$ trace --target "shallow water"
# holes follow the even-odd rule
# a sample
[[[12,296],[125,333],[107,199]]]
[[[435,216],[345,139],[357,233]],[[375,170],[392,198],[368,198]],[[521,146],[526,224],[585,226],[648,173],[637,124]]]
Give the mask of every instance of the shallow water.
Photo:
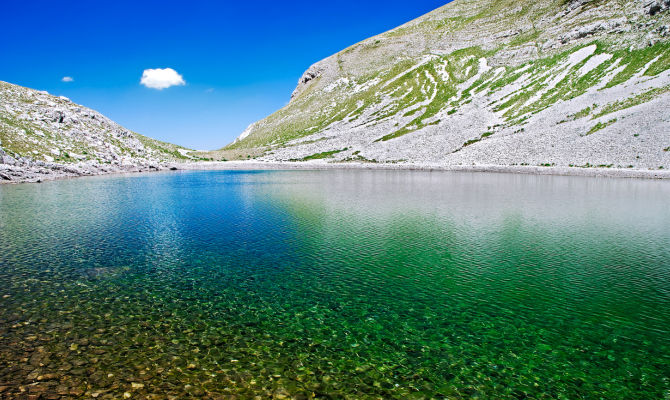
[[[670,183],[638,180],[407,171],[294,171],[238,172],[210,171],[89,178],[40,184],[0,187],[0,397],[15,398],[29,394],[57,397],[138,398],[269,398],[562,398],[651,399],[670,397]]]

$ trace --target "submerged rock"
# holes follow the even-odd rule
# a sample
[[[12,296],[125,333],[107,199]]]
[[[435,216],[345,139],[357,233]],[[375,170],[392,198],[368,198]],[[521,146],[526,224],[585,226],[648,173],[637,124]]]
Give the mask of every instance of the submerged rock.
[[[120,271],[120,268],[106,267],[97,267],[88,269],[83,272],[84,276],[90,280],[97,280],[106,278],[117,275]]]

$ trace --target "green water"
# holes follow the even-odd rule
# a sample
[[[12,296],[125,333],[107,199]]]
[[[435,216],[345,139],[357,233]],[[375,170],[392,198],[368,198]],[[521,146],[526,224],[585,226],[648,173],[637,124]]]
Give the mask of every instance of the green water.
[[[648,399],[670,399],[670,186],[669,182],[491,174],[364,171],[222,172],[218,171],[111,177],[0,187],[0,398],[124,398],[297,398]]]

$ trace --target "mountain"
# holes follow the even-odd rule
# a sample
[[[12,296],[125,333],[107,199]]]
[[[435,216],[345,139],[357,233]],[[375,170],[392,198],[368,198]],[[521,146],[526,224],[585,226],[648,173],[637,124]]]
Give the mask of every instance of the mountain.
[[[359,43],[311,66],[301,77],[288,105],[248,128],[238,139],[219,153],[257,155],[260,160],[392,163],[435,165],[514,165],[651,169],[670,168],[670,1],[628,0],[457,0],[395,29]]]
[[[169,163],[192,159],[185,148],[151,139],[126,129],[97,112],[74,103],[64,97],[57,97],[49,94],[0,81],[0,181],[33,181],[64,176],[91,175],[110,172],[155,170],[169,167]]]

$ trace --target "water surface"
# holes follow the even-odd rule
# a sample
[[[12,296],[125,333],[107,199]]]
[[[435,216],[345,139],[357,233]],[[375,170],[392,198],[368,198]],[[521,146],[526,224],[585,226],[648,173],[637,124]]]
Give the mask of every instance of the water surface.
[[[641,180],[407,171],[209,171],[89,178],[40,184],[0,187],[0,397],[19,398],[28,394],[62,397],[133,398],[357,398],[543,398],[670,399],[670,184]]]

